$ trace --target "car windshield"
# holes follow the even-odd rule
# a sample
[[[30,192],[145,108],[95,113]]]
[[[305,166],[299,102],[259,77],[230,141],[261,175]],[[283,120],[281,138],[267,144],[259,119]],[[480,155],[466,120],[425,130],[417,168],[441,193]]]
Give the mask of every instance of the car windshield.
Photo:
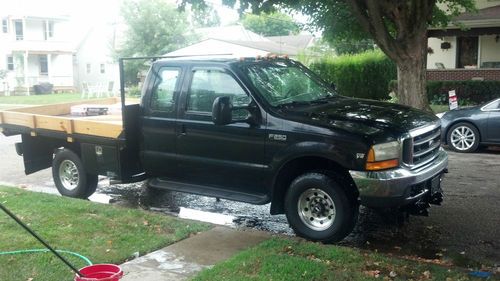
[[[242,65],[243,71],[268,103],[275,107],[286,105],[311,104],[317,102],[324,102],[324,100],[335,95],[335,92],[314,76],[314,74],[299,64],[292,61],[278,61],[255,62],[255,63]]]

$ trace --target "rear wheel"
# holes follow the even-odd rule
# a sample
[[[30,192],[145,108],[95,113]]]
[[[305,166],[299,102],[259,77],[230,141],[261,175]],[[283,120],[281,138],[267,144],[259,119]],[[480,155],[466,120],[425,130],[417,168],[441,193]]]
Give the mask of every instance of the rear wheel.
[[[354,227],[357,220],[359,205],[354,200],[350,200],[345,191],[343,184],[340,179],[338,183],[333,177],[326,174],[313,172],[301,175],[293,181],[288,190],[285,197],[285,212],[290,225],[298,235],[314,241],[329,242],[333,242],[340,241],[351,232]]]
[[[52,172],[55,185],[61,195],[76,198],[87,198],[94,193],[97,187],[98,179],[98,175],[93,175],[86,173],[84,166],[77,154],[67,149],[62,149],[57,152],[52,163]]]
[[[472,125],[468,123],[462,123],[458,123],[451,127],[447,135],[447,142],[450,148],[455,151],[460,152],[471,152],[476,151],[479,145],[480,139],[478,130]]]

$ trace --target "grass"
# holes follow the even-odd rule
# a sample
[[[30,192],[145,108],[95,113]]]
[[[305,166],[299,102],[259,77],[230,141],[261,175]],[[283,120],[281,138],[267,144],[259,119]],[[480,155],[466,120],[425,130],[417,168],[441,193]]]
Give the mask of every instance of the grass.
[[[449,111],[449,106],[447,105],[439,105],[431,104],[430,106],[434,113],[440,113],[444,112]]]
[[[26,191],[16,188],[0,186],[0,202],[8,208],[32,228],[51,245],[57,249],[73,251],[88,257],[93,263],[112,263],[119,264],[125,261],[137,251],[142,255],[188,237],[192,234],[209,229],[209,225],[139,210],[101,204],[51,195]],[[70,269],[50,253],[41,254],[0,255],[0,280],[72,280],[73,274]],[[11,251],[23,249],[43,248],[42,245],[0,210],[0,251]],[[84,261],[69,255],[63,255],[79,268],[86,265]]]
[[[232,258],[209,269],[203,271],[193,279],[197,281],[208,280],[349,280],[453,280],[480,280],[469,276],[463,271],[448,268],[443,266],[390,257],[375,253],[370,253],[350,248],[294,240],[273,238],[264,242],[253,248],[241,252]]]
[[[81,95],[72,93],[61,93],[57,94],[32,95],[28,96],[0,96],[0,104],[25,105],[37,105],[48,104],[69,102],[81,100]]]

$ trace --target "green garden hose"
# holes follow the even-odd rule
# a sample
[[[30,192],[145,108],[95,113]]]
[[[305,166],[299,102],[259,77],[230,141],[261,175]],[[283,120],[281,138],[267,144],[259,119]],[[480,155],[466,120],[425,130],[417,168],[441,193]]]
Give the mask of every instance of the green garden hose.
[[[46,249],[29,249],[27,250],[22,250],[10,251],[0,252],[0,256],[3,255],[11,255],[20,254],[37,253],[41,253],[50,252],[50,250]],[[83,260],[89,265],[93,265],[93,263],[86,257],[80,254],[74,252],[63,250],[55,250],[59,253],[65,253],[78,257]]]

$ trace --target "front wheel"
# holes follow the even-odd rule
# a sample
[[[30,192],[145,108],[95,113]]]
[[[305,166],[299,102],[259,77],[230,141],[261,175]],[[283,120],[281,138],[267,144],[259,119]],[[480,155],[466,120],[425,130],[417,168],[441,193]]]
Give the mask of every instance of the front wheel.
[[[61,195],[70,197],[86,199],[87,198],[94,193],[97,187],[98,179],[98,175],[87,174],[82,162],[77,154],[67,149],[62,149],[57,152],[52,163],[52,172],[55,185]]]
[[[326,174],[320,173],[307,173],[300,176],[293,181],[288,190],[285,197],[285,212],[289,223],[297,235],[314,241],[327,242],[336,242],[341,240],[351,232],[355,225],[358,215],[358,203],[353,200],[349,200],[341,180],[337,181],[332,177]]]

